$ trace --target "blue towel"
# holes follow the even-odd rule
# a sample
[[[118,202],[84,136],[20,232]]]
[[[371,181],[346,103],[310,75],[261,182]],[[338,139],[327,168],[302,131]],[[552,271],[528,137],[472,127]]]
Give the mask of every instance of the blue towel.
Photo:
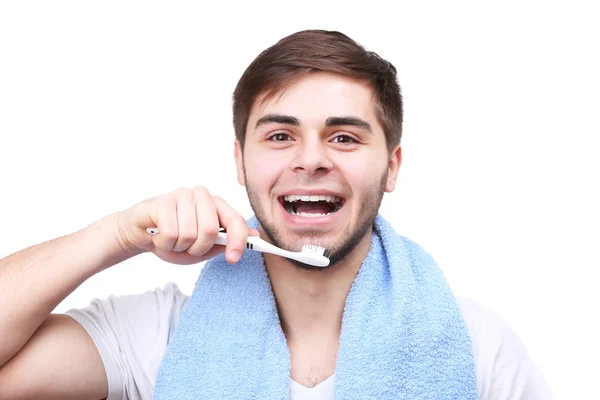
[[[343,317],[335,380],[335,399],[436,399],[477,399],[474,363],[470,338],[454,297],[442,273],[431,256],[415,243],[397,234],[388,222],[378,215],[374,224],[371,247],[347,297]],[[289,399],[290,355],[281,326],[271,285],[260,252],[246,251],[238,264],[230,265],[222,255],[209,261],[203,269],[160,366],[156,382],[154,400],[212,399]],[[257,222],[254,216],[247,223],[257,229]]]

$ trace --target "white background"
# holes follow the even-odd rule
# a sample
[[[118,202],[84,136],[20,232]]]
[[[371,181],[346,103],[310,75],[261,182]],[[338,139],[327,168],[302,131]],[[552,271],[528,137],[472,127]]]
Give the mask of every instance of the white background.
[[[347,2],[248,2],[241,6],[143,2],[14,2],[0,4],[0,257],[46,240],[78,230],[107,214],[178,187],[202,184],[226,199],[245,216],[252,214],[243,189],[235,183],[230,96],[242,72],[258,53],[286,35],[302,29],[319,28],[342,31],[396,65],[405,100],[404,157],[396,192],[385,196],[382,211],[400,233],[420,243],[436,258],[457,295],[472,297],[502,315],[522,338],[557,399],[590,398],[597,395],[600,351],[598,272],[600,266],[599,163],[600,108],[599,15],[590,2],[421,2],[399,3],[395,8],[373,1],[353,5]],[[181,267],[166,264],[150,255],[142,255],[93,277],[60,304],[56,312],[87,305],[94,297],[145,292],[173,280],[190,294],[201,266]]]

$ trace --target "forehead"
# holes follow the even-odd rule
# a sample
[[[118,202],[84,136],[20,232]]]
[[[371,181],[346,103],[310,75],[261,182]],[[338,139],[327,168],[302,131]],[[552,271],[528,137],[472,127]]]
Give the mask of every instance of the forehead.
[[[352,116],[361,118],[369,122],[373,125],[377,125],[376,110],[376,96],[368,83],[363,81],[338,74],[323,72],[312,72],[303,77],[296,80],[283,91],[266,100],[262,97],[255,101],[249,119],[248,127],[253,127],[255,122],[263,115],[273,113],[293,116],[299,119],[302,123],[315,124],[323,124],[327,118],[334,116]]]

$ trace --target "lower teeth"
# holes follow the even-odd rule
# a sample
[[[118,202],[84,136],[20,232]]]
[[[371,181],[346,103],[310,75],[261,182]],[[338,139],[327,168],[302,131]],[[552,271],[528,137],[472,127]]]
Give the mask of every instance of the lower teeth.
[[[310,218],[311,217],[315,217],[328,216],[333,214],[338,211],[341,207],[339,204],[335,205],[330,211],[326,213],[322,213],[298,212],[295,211],[295,207],[290,203],[286,202],[285,204],[284,202],[284,207],[287,212],[292,215],[297,215]]]
[[[293,215],[299,215],[305,217],[318,217],[322,216],[331,215],[332,213],[333,212],[325,213],[305,213],[303,212],[297,213],[292,210],[291,213]]]

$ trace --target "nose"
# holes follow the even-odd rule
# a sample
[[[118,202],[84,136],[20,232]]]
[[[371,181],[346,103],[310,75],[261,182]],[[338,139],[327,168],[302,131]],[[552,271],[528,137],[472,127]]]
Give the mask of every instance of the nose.
[[[320,172],[328,172],[334,167],[329,155],[327,143],[324,143],[318,135],[312,137],[304,138],[296,147],[295,153],[290,165],[290,168],[296,172],[304,171],[309,174],[314,174]]]

